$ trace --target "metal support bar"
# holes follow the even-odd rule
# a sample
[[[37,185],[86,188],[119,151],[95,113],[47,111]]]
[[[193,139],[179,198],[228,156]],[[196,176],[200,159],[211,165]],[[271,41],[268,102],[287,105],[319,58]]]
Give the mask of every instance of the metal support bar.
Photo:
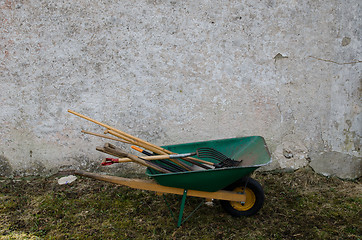
[[[188,216],[183,220],[181,224],[185,222],[199,209],[204,203],[204,201],[202,201]]]
[[[164,200],[171,213],[171,215],[177,222],[177,227],[179,227],[191,217],[204,203],[205,201],[203,200],[184,220],[183,217],[184,209],[185,207],[187,194],[188,190],[185,189],[182,197],[180,206],[179,215],[178,219],[176,219],[175,215],[172,209],[165,196],[164,194],[163,196]]]
[[[184,189],[183,197],[182,197],[180,209],[178,221],[177,227],[180,227],[182,223],[182,219],[185,203],[186,201],[187,191],[188,190]]]

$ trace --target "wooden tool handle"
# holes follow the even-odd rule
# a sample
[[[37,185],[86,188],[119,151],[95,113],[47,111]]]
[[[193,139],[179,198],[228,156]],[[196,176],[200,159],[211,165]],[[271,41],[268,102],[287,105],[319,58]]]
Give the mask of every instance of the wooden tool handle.
[[[112,153],[112,155],[120,157],[126,157],[137,163],[138,163],[147,167],[149,167],[163,173],[169,173],[171,172],[167,170],[162,168],[163,167],[158,166],[153,163],[147,162],[137,156],[127,153],[111,144],[107,143],[106,145],[105,143],[104,149],[108,152]]]
[[[132,145],[131,148],[137,151],[142,153],[144,150],[136,146]]]
[[[108,135],[103,135],[87,131],[83,130],[80,132],[87,134],[96,136],[112,140],[117,141],[124,143],[131,144],[130,142],[117,138],[106,136]]]
[[[68,110],[68,112],[85,119],[108,129],[108,132],[113,135],[123,139],[127,141],[130,141],[132,144],[140,146],[145,148],[155,153],[163,155],[166,154],[174,154],[174,153],[166,149],[164,149],[158,146],[131,135],[124,132],[108,125],[101,122],[95,120],[84,115],[71,110]],[[189,166],[185,164],[180,161],[174,160],[172,160],[174,163],[182,167],[187,170],[192,170]],[[200,161],[200,160],[196,158],[184,158],[184,160],[192,162],[193,161],[201,162]],[[208,162],[208,164],[213,165],[213,163]],[[206,161],[203,162],[206,163]],[[132,141],[129,140],[134,140]]]
[[[161,151],[165,150],[160,147],[151,143],[145,141],[132,135],[126,133],[122,131],[108,125],[101,122],[95,120],[86,116],[71,110],[68,110],[68,112],[80,117],[97,124],[115,132],[128,138],[132,139],[136,142],[135,144],[135,145],[139,145],[137,143],[141,143],[145,145],[147,145],[151,147],[159,150]]]
[[[138,146],[142,147],[151,151],[158,154],[165,155],[166,153],[158,149],[151,146],[135,140],[125,136],[118,133],[113,130],[109,129],[108,129],[103,133],[109,133],[115,136],[123,139],[130,142],[131,143]]]
[[[175,154],[165,155],[158,155],[159,159],[167,159],[178,158],[185,159],[193,161],[196,161],[205,164],[211,165],[215,165],[214,163],[207,161],[206,161],[199,159],[188,156],[182,156],[182,154],[177,154],[173,153]],[[138,147],[133,145],[131,148],[142,153],[144,153],[144,150]],[[196,152],[195,154],[192,155],[196,155]],[[187,155],[189,154],[184,154]]]
[[[115,136],[126,140],[131,142],[132,144],[137,145],[144,148],[157,154],[163,155],[167,155],[166,153],[149,145],[139,142],[137,142],[132,139],[126,138],[128,137],[123,136],[112,130],[106,130],[105,133],[109,133]],[[171,159],[172,162],[185,169],[189,171],[191,171],[191,167],[186,164],[182,162],[175,159]]]
[[[129,153],[127,157],[134,161],[135,162],[136,162],[147,167],[149,167],[163,173],[169,173],[171,172],[158,166],[152,163],[148,162],[145,161],[137,156],[130,154]]]

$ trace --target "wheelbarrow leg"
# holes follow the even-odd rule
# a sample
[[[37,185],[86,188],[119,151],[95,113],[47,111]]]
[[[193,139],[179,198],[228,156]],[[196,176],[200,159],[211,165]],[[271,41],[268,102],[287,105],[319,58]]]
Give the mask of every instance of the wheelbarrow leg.
[[[179,215],[177,226],[178,227],[179,227],[193,215],[204,203],[204,199],[188,216],[184,219],[181,218],[183,218],[183,214],[186,200],[188,190],[186,189],[185,188],[184,193],[181,202],[180,210]]]
[[[180,227],[182,223],[182,219],[184,210],[185,203],[186,201],[187,191],[188,190],[184,189],[183,197],[182,197],[180,209],[178,221],[177,227]]]

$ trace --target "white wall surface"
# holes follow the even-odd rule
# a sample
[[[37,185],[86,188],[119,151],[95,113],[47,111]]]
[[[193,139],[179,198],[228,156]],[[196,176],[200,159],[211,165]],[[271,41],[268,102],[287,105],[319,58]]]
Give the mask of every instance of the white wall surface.
[[[71,109],[113,126],[158,145],[254,135],[264,136],[275,160],[269,169],[278,168],[296,169],[309,165],[320,173],[348,178],[361,177],[361,46],[361,5],[359,0],[335,1],[282,1],[205,1],[63,1],[7,0],[0,2],[0,123],[0,176],[47,174],[69,166],[96,171],[105,171],[99,167],[99,160],[106,155],[96,152],[95,147],[104,143],[102,139],[81,134],[82,129],[102,133],[102,128],[66,112]],[[119,165],[111,170],[128,169],[129,165]]]

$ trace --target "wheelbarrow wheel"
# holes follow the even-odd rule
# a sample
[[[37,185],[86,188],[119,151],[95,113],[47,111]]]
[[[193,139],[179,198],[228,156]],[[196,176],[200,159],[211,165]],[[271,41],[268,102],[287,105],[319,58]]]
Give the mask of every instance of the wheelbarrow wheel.
[[[256,180],[246,177],[239,180],[224,189],[227,190],[246,194],[246,199],[245,203],[221,200],[220,202],[223,209],[231,215],[236,217],[247,216],[251,216],[255,214],[260,210],[263,205],[265,197],[264,196],[264,192],[262,187]]]

